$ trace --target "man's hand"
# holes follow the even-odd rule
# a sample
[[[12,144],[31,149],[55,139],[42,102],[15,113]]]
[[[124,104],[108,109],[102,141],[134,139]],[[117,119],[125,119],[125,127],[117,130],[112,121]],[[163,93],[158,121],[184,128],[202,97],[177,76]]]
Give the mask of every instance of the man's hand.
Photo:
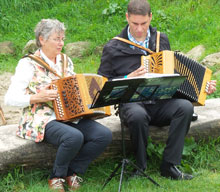
[[[215,92],[216,90],[216,80],[212,80],[208,82],[207,83],[207,90],[206,91],[208,95],[209,95]]]
[[[33,95],[31,95],[30,102],[30,104],[39,103],[51,101],[57,98],[58,96],[57,90],[55,90],[49,89],[50,85],[48,85],[46,86],[41,89],[40,89],[39,93],[37,93]]]
[[[136,77],[141,76],[145,74],[147,72],[145,67],[143,66],[140,67],[136,70],[127,75],[127,77]]]

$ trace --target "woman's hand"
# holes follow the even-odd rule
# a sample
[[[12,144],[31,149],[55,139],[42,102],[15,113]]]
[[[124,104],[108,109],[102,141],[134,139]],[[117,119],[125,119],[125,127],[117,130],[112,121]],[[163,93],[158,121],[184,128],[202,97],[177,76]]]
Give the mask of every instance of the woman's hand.
[[[136,70],[127,75],[127,77],[136,77],[141,76],[145,74],[147,72],[145,67],[143,66],[140,67]]]
[[[50,85],[48,85],[46,86],[41,89],[40,90],[39,92],[33,95],[31,95],[30,102],[30,104],[39,103],[51,101],[57,98],[58,96],[57,90],[48,89],[50,88]]]
[[[208,82],[207,81],[208,86],[207,91],[206,91],[208,95],[209,95],[215,92],[216,90],[216,80],[212,80]]]

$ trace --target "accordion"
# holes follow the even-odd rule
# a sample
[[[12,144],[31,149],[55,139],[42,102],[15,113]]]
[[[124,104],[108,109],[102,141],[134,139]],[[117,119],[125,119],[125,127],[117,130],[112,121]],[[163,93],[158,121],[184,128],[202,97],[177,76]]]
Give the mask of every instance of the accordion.
[[[67,121],[80,119],[82,117],[94,119],[102,118],[111,115],[110,106],[91,109],[90,108],[95,97],[97,92],[100,91],[104,84],[107,79],[99,75],[93,74],[76,74],[76,75],[55,80],[53,80],[51,84],[51,89],[58,90],[58,96],[53,102],[53,107],[56,115],[56,119],[58,120]]]
[[[175,94],[174,97],[186,99],[190,101],[195,105],[204,105],[207,95],[206,91],[207,87],[207,82],[211,80],[212,71],[206,67],[200,64],[196,61],[189,58],[185,56],[180,53],[171,51],[163,51],[146,56],[142,56],[141,61],[141,65],[145,66],[148,73],[160,73],[165,74],[178,73],[183,76],[187,76],[186,80],[182,84]]]

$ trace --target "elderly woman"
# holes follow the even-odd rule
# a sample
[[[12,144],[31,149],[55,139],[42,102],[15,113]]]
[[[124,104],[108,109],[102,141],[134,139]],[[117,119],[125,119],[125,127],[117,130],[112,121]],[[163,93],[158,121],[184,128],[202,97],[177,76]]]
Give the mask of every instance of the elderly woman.
[[[77,122],[63,122],[57,121],[53,109],[46,103],[53,101],[58,95],[56,90],[49,89],[49,85],[53,79],[57,78],[54,74],[43,67],[29,57],[24,57],[19,62],[16,68],[16,71],[11,80],[11,84],[5,96],[5,102],[7,105],[23,107],[23,111],[17,132],[17,136],[37,142],[45,141],[58,147],[57,153],[51,174],[48,181],[50,189],[62,192],[64,191],[64,182],[68,185],[69,190],[73,191],[80,187],[79,182],[83,180],[76,174],[84,174],[88,166],[94,159],[100,155],[111,141],[112,137],[111,131],[104,126],[90,119],[81,119]],[[37,25],[35,30],[36,40],[39,50],[35,53],[60,75],[62,75],[62,66],[61,51],[64,45],[65,33],[65,29],[64,24],[57,20],[51,19],[42,19]],[[68,57],[68,67],[65,72],[65,76],[70,75],[74,75],[72,62]]]

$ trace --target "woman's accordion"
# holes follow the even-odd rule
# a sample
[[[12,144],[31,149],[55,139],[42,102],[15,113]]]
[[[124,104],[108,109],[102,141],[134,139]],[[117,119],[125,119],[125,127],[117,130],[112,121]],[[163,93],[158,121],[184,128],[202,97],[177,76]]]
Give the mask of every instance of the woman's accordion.
[[[94,119],[106,117],[111,115],[110,108],[109,106],[92,109],[90,107],[97,92],[100,91],[104,84],[107,79],[99,75],[93,74],[76,74],[76,75],[59,79],[53,81],[51,85],[51,89],[54,89],[58,91],[58,98],[53,101],[53,105],[57,120],[74,120],[78,119],[82,117],[90,118]]]
[[[206,67],[200,64],[196,61],[189,58],[177,52],[169,51],[161,51],[163,52],[154,53],[150,55],[146,56],[142,56],[141,60],[141,64],[146,67],[148,73],[179,73],[180,75],[187,76],[187,78],[177,91],[174,96],[174,97],[187,99],[195,105],[204,105],[206,99],[207,93],[206,95],[207,84],[211,79],[212,71]]]

